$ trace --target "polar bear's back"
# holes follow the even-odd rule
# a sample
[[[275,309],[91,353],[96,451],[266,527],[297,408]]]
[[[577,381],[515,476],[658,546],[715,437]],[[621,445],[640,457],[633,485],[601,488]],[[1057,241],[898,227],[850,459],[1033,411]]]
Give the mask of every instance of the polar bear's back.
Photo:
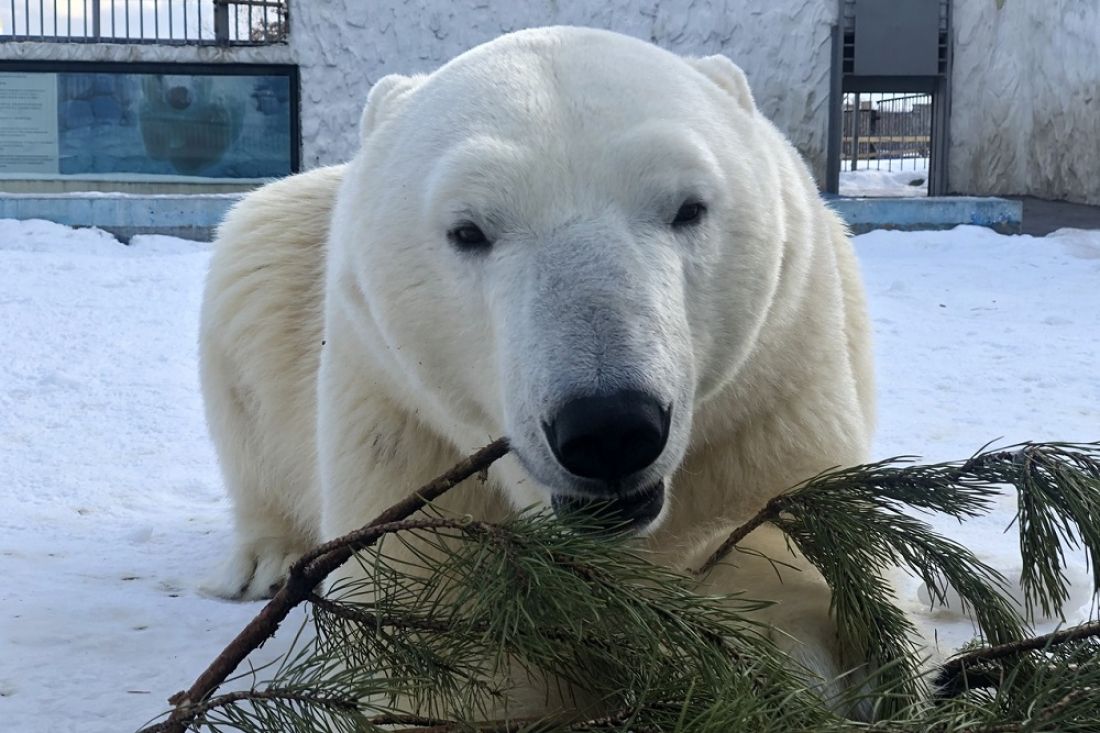
[[[315,383],[322,344],[325,255],[330,215],[345,168],[333,166],[290,177],[252,192],[234,207],[220,226],[207,282],[200,329],[202,377],[208,421],[230,489],[246,485],[260,488],[269,507],[278,507],[306,542],[314,540],[318,524],[315,479]]]

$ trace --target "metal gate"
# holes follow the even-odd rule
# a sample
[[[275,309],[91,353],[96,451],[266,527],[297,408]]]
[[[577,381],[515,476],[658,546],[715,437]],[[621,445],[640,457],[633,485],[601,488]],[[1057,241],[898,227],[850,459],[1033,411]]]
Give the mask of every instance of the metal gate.
[[[839,194],[851,196],[917,196],[926,194],[932,139],[932,96],[928,94],[889,94],[856,92],[844,94]]]
[[[74,43],[98,43],[197,45],[266,45],[286,42],[288,29],[288,0],[0,0],[0,41],[40,41]]]
[[[948,191],[946,164],[951,62],[951,9],[949,0],[839,0],[839,22],[833,33],[833,74],[827,191],[849,195],[941,195]],[[895,176],[856,175],[864,171],[899,174]],[[876,180],[880,189],[870,185]]]

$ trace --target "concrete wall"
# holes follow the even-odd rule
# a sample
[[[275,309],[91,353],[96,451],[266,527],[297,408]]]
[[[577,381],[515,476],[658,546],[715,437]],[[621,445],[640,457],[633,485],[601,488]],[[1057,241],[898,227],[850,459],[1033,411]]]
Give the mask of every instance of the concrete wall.
[[[1100,4],[1095,0],[954,0],[955,47],[949,158],[949,184],[953,191],[982,194],[1024,194],[1100,205]]]
[[[726,54],[746,69],[760,108],[792,138],[821,180],[824,174],[827,133],[830,60],[830,25],[836,21],[837,1],[833,0],[435,0],[297,0],[292,3],[290,45],[261,48],[233,48],[106,44],[0,43],[0,59],[115,61],[298,63],[301,71],[303,168],[346,160],[354,152],[361,108],[371,84],[388,73],[428,72],[461,52],[508,31],[539,25],[568,24],[607,28],[642,38],[684,55]]]
[[[827,135],[830,58],[830,26],[837,18],[837,0],[534,0],[300,0],[293,5],[291,40],[302,74],[303,165],[309,167],[346,160],[354,150],[361,107],[372,82],[389,73],[414,73],[432,70],[459,53],[506,32],[532,26],[563,24],[599,27],[633,35],[684,55],[726,54],[745,69],[761,109],[787,133],[811,163],[820,181],[824,176]]]
[[[341,161],[353,154],[361,105],[371,84],[385,74],[426,72],[474,45],[520,27],[554,24],[588,25],[628,33],[689,56],[723,52],[745,68],[761,109],[795,141],[822,182],[827,144],[831,24],[837,20],[837,0],[476,0],[296,0],[292,6],[290,46],[235,48],[94,44],[0,43],[0,58],[129,61],[298,63],[302,74],[303,168]],[[951,190],[976,194],[1028,194],[1100,205],[1100,1],[1086,0],[954,0],[955,52],[949,178]]]
[[[292,48],[285,45],[254,47],[234,47],[137,44],[81,43],[30,42],[0,42],[0,60],[21,60],[125,62],[221,63],[269,63],[274,64],[293,63],[295,59]]]

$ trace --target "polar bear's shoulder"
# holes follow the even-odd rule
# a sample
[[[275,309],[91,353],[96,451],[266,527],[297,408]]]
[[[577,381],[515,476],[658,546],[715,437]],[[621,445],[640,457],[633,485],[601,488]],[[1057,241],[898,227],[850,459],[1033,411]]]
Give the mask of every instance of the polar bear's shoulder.
[[[307,172],[293,175],[268,184],[248,194],[230,210],[218,230],[217,238],[221,242],[235,242],[265,239],[271,242],[300,241],[323,241],[327,235],[331,214],[339,187],[344,178],[345,164],[314,169]]]

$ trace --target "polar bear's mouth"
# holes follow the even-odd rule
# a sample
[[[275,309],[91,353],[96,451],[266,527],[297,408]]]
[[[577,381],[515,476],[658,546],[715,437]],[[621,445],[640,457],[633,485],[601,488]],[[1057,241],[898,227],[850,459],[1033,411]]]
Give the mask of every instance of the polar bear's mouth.
[[[552,497],[552,507],[557,515],[577,515],[587,518],[594,518],[610,527],[632,531],[641,531],[650,525],[659,516],[664,504],[665,494],[665,480],[661,480],[628,494],[604,498],[575,497],[557,494]]]

